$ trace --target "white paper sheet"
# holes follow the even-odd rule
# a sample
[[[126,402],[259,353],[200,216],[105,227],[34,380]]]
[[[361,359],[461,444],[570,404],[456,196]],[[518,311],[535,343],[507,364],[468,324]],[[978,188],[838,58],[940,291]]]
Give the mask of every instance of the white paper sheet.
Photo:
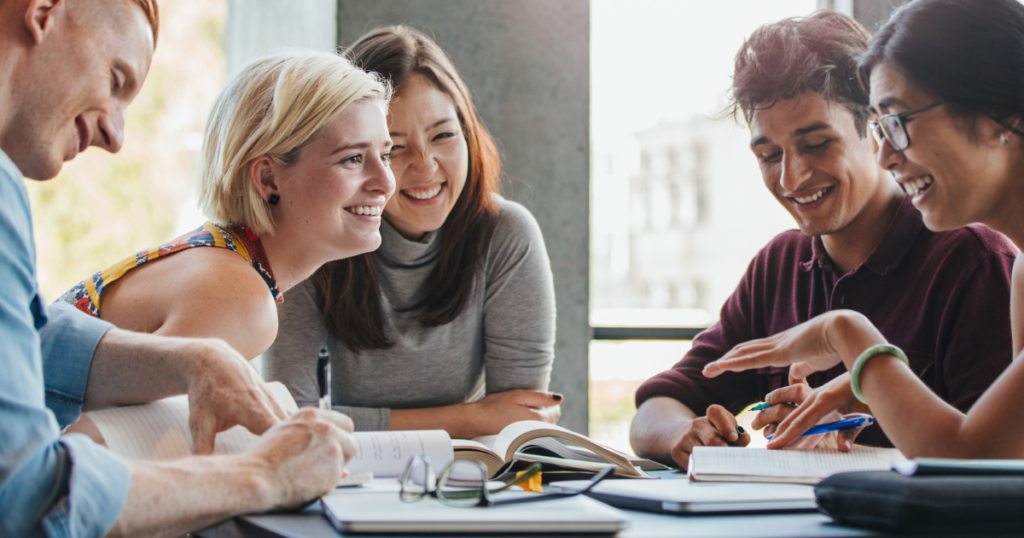
[[[189,409],[187,396],[181,395],[142,405],[119,407],[90,412],[86,414],[100,431],[108,448],[130,460],[159,461],[177,459],[189,456],[192,451],[192,440],[188,426]],[[231,454],[243,451],[257,442],[259,438],[241,426],[237,426],[216,435],[215,454]]]
[[[359,450],[358,455],[347,467],[351,473],[373,472],[377,477],[395,477],[401,473],[409,459],[416,455],[426,455],[429,459],[436,475],[446,464],[454,459],[452,443],[447,431],[439,430],[413,431],[358,432],[353,435]]]
[[[106,409],[87,413],[88,418],[96,425],[109,448],[129,460],[161,461],[183,458],[191,455],[192,441],[188,426],[189,413],[187,396],[176,396],[147,404]],[[436,473],[454,458],[452,444],[447,432],[440,430],[357,432],[352,435],[360,451],[347,467],[351,474],[371,472],[378,477],[397,477],[409,459],[416,454],[429,456]],[[258,442],[260,438],[239,425],[216,435],[215,454],[230,454],[242,452]],[[278,384],[290,400],[287,389]],[[278,396],[273,382],[270,389]]]

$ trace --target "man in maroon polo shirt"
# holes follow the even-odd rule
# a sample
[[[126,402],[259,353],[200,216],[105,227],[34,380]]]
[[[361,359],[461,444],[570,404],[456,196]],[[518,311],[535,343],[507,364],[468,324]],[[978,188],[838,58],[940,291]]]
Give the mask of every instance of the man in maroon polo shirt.
[[[872,36],[852,19],[827,10],[802,19],[787,19],[755,31],[737,54],[732,92],[734,112],[742,112],[751,130],[751,148],[760,165],[766,187],[792,215],[800,229],[777,235],[753,260],[735,292],[722,307],[720,321],[696,338],[691,349],[675,367],[646,381],[635,394],[638,411],[631,427],[631,445],[639,455],[685,468],[694,446],[747,446],[751,435],[737,428],[734,414],[790,383],[788,368],[770,368],[705,378],[701,369],[739,343],[776,334],[832,309],[853,309],[866,315],[892,343],[905,350],[917,375],[948,403],[965,412],[1006,367],[1013,356],[1008,316],[985,316],[985,312],[1009,312],[1010,274],[1016,251],[1002,236],[979,225],[949,232],[930,232],[895,180],[875,163],[875,143],[866,130],[868,97],[856,79],[857,60],[867,49]],[[847,373],[841,364],[788,389],[787,401],[799,403],[816,387]],[[753,425],[770,431],[795,408],[783,403],[759,414]],[[830,434],[807,439],[805,446],[848,446],[854,436]],[[858,444],[892,446],[881,430],[874,425],[858,435]]]

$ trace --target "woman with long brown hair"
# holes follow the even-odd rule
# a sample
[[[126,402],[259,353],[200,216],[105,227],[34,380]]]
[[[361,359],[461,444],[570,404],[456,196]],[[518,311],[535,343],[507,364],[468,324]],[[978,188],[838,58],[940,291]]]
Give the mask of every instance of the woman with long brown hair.
[[[286,383],[298,402],[311,403],[318,399],[314,365],[319,347],[326,341],[331,352],[333,406],[352,417],[358,430],[445,429],[454,437],[464,438],[498,433],[505,425],[521,420],[557,421],[561,396],[546,392],[553,359],[555,316],[552,277],[543,239],[534,218],[523,206],[499,197],[500,158],[494,142],[479,119],[468,90],[445,53],[423,33],[401,26],[379,28],[358,39],[345,54],[356,66],[390,80],[396,92],[387,117],[393,144],[390,156],[398,190],[385,207],[379,251],[326,265],[290,292],[279,308],[280,330],[273,346],[264,355],[264,377]]]

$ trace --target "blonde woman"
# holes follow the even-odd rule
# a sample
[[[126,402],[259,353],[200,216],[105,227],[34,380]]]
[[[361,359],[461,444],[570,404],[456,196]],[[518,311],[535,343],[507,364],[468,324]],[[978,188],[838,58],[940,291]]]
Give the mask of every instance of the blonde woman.
[[[496,145],[478,116],[469,91],[448,56],[427,35],[403,26],[376,28],[357,40],[345,54],[358,66],[392,81],[396,95],[388,114],[398,192],[385,208],[380,250],[326,265],[288,294],[288,301],[279,307],[283,331],[264,356],[264,377],[285,383],[300,404],[316,401],[315,357],[325,338],[331,353],[333,406],[352,418],[358,430],[444,429],[458,439],[496,434],[511,423],[524,420],[558,421],[562,396],[546,391],[555,354],[555,302],[551,268],[539,226],[527,209],[498,195],[501,165]]]
[[[326,262],[372,251],[382,242],[379,231],[381,210],[396,187],[388,162],[391,143],[385,116],[391,90],[373,76],[353,67],[348,61],[334,54],[303,52],[259,59],[242,70],[217,99],[206,131],[199,205],[210,220],[194,231],[157,247],[135,254],[76,285],[59,299],[124,329],[159,335],[221,338],[249,360],[263,352],[275,340],[278,325],[276,303],[282,301],[282,293],[306,278]],[[213,438],[201,441],[212,449]]]

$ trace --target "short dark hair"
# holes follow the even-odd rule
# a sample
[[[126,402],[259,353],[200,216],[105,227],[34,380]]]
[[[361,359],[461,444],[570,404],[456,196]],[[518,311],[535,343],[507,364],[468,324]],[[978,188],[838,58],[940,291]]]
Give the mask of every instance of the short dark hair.
[[[1013,127],[1007,123],[1013,117],[1024,118],[1024,6],[1015,0],[990,0],[970,2],[959,0],[918,0],[905,5],[895,12],[881,29],[859,66],[859,76],[863,87],[868,88],[872,69],[882,62],[890,62],[915,85],[946,102],[948,111],[955,118],[963,120],[964,132],[973,137],[977,135],[976,120],[981,116],[987,116],[1023,135],[1022,127]]]
[[[825,100],[844,106],[853,114],[858,131],[862,137],[866,135],[869,101],[868,94],[857,81],[858,63],[871,41],[871,34],[860,24],[851,18],[831,10],[823,10],[806,17],[790,18],[760,27],[748,37],[736,56],[729,112],[734,116],[741,112],[748,123],[756,110],[771,108],[776,102],[798,97],[809,91],[820,94]]]

